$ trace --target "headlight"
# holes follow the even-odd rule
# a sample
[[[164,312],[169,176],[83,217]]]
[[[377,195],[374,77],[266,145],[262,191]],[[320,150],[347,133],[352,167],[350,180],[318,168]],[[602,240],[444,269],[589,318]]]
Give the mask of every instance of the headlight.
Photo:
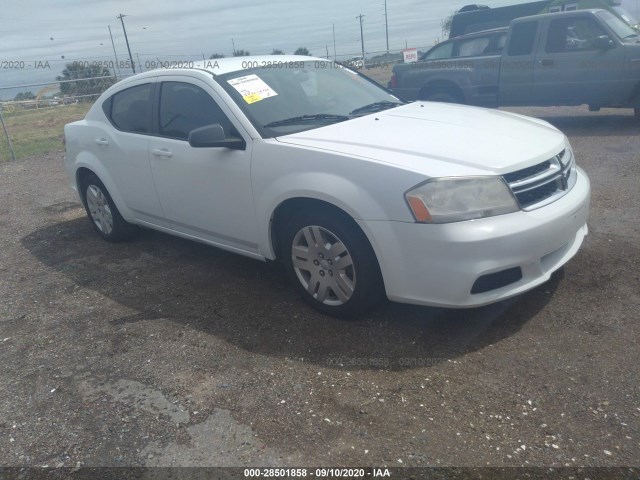
[[[510,213],[520,210],[510,189],[500,177],[468,177],[466,178],[442,178],[430,180],[416,187],[405,194],[405,198],[417,222],[424,223],[445,223],[456,222]]]

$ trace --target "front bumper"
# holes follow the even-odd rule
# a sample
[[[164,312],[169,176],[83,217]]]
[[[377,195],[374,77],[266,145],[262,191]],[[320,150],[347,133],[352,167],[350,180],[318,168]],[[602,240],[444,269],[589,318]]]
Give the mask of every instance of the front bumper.
[[[472,221],[435,225],[385,221],[359,221],[360,226],[369,238],[380,263],[388,298],[393,301],[414,304],[458,308],[466,308],[482,306],[511,297],[531,289],[547,281],[552,274],[576,254],[588,232],[587,221],[590,197],[590,183],[585,173],[578,168],[578,179],[572,190],[556,202],[531,212],[520,212]],[[507,285],[479,293],[471,293],[477,280],[483,276],[517,268],[521,269],[521,278]]]

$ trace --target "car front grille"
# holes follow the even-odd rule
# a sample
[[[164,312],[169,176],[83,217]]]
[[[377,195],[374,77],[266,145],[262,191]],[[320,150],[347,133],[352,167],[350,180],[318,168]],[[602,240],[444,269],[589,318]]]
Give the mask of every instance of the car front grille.
[[[539,164],[504,175],[503,178],[508,184],[522,209],[527,211],[539,208],[555,201],[562,197],[575,185],[577,177],[576,167],[572,153],[569,149],[565,149],[554,157]]]

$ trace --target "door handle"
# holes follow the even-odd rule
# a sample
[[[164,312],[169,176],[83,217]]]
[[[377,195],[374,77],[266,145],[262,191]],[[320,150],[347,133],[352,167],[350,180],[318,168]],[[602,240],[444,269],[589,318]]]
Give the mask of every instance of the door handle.
[[[173,156],[172,152],[166,149],[153,149],[152,151],[153,155],[157,156],[158,157],[164,157],[169,158]]]
[[[554,66],[555,64],[554,60],[550,59],[543,59],[539,61],[542,66]]]
[[[105,146],[109,145],[109,141],[103,138],[97,138],[96,137],[95,142],[97,145],[101,145]]]

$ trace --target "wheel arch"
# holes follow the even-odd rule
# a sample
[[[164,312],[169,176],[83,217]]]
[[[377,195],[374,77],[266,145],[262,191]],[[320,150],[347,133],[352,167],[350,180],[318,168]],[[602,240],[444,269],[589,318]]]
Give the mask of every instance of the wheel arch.
[[[79,194],[84,204],[85,200],[85,194],[81,187],[87,177],[91,175],[96,175],[94,171],[84,166],[81,166],[76,171],[76,185],[78,189]]]
[[[358,228],[363,235],[369,240],[366,234],[362,230],[351,214],[344,209],[328,201],[317,198],[305,196],[297,196],[288,198],[280,202],[272,211],[269,223],[269,239],[271,251],[273,258],[278,258],[280,253],[279,247],[279,232],[286,220],[297,211],[301,210],[305,210],[309,211],[318,210],[330,211],[343,218],[353,224],[354,228]]]
[[[331,211],[348,222],[364,236],[375,253],[374,244],[365,230],[363,230],[352,214],[345,209],[335,204],[328,201],[312,197],[299,196],[288,198],[280,202],[273,210],[269,224],[269,237],[270,245],[274,258],[277,258],[279,253],[278,237],[279,231],[283,224],[293,213],[302,209],[309,211],[318,210]]]
[[[465,97],[461,88],[453,81],[441,79],[436,79],[428,82],[422,87],[418,93],[417,99],[426,99],[427,96],[436,92],[448,93],[453,95],[459,99],[461,103],[465,103]]]
[[[640,81],[638,81],[632,91],[629,97],[630,104],[636,108],[640,108]]]
[[[133,218],[132,212],[128,209],[120,193],[108,172],[104,169],[99,161],[94,157],[90,155],[84,155],[80,154],[75,164],[75,180],[79,195],[83,203],[85,202],[84,193],[81,188],[82,182],[89,174],[95,174],[104,185],[123,218],[128,221]]]
[[[300,209],[306,209],[310,211],[315,209],[332,212],[351,224],[353,228],[361,234],[368,243],[376,260],[381,279],[384,286],[384,279],[383,270],[378,253],[376,250],[376,243],[372,242],[369,233],[365,231],[352,215],[344,209],[328,201],[310,197],[291,197],[279,203],[273,211],[271,217],[269,224],[269,245],[273,255],[272,259],[279,259],[281,254],[279,242],[279,232],[288,218],[296,211]]]

